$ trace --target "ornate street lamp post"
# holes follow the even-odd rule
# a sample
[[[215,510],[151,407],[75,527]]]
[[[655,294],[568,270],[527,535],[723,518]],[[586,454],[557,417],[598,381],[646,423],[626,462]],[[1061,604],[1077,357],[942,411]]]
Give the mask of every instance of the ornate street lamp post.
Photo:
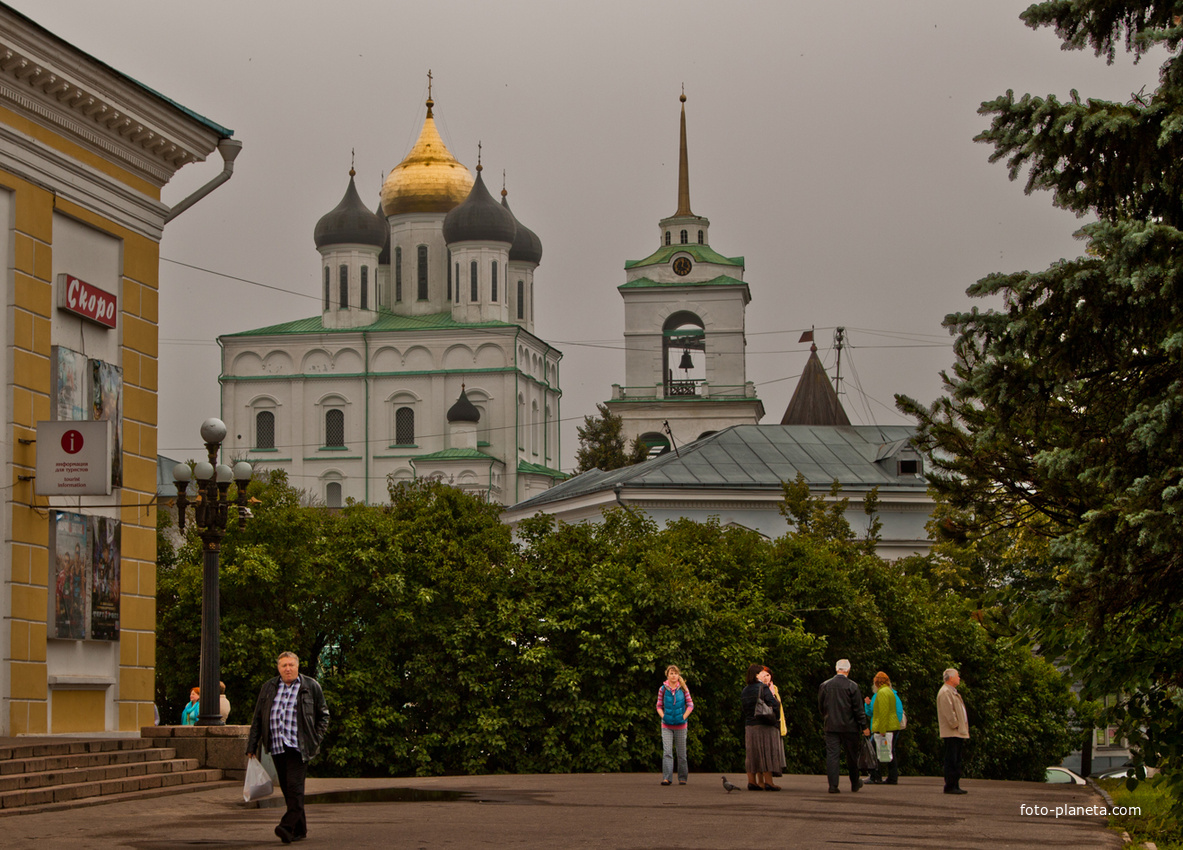
[[[219,564],[221,543],[227,524],[229,503],[226,498],[232,478],[237,485],[236,522],[250,515],[247,505],[247,486],[253,473],[250,463],[238,462],[233,469],[217,462],[218,454],[228,429],[220,419],[210,418],[201,425],[200,434],[208,453],[208,460],[197,463],[191,471],[187,463],[180,463],[174,469],[174,479],[177,490],[178,525],[183,534],[186,523],[186,508],[191,503],[186,494],[191,478],[197,478],[198,497],[193,501],[195,522],[203,544],[203,588],[201,638],[199,726],[224,726],[220,711],[219,687],[220,675],[219,637],[220,633]]]

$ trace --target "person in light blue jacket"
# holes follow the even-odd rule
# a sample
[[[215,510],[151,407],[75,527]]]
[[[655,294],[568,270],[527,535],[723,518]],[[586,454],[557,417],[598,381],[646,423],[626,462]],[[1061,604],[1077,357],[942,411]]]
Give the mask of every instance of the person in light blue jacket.
[[[200,702],[200,690],[197,686],[191,690],[190,701],[183,711],[182,720],[182,725],[189,726],[196,725],[199,716]]]

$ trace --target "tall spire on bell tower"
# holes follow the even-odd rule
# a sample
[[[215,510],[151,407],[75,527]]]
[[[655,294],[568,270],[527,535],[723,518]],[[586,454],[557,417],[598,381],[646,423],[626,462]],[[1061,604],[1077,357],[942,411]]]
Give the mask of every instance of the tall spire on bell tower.
[[[687,137],[685,107],[686,98],[683,85],[682,92],[680,98],[681,106],[680,129],[679,165],[678,188],[678,204],[675,216],[693,216],[690,205],[690,198],[688,168]]]

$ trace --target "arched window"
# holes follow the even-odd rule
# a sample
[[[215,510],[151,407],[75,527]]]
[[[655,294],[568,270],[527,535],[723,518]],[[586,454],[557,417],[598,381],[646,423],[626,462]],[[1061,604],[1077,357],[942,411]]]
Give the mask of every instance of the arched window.
[[[428,249],[426,245],[419,245],[417,249],[417,265],[418,269],[417,292],[417,299],[421,301],[428,301]]]
[[[342,493],[342,484],[337,481],[331,481],[326,484],[325,493],[325,503],[327,508],[340,508],[343,506]]]
[[[275,417],[273,411],[257,411],[255,419],[255,449],[275,449]]]
[[[349,304],[348,289],[348,266],[343,264],[339,266],[340,279],[339,292],[339,309],[347,309]]]
[[[404,406],[397,409],[395,415],[395,445],[415,445],[415,418],[413,408]]]
[[[447,252],[447,299],[450,303],[453,297],[452,293],[453,289],[452,266],[452,253],[450,249]]]
[[[680,244],[688,244],[688,233],[685,229],[680,232]]]
[[[470,266],[470,302],[476,302],[479,300],[478,268],[478,263],[474,259]]]
[[[525,289],[523,280],[519,280],[517,283],[517,318],[520,320],[524,319],[525,303]]]
[[[671,235],[670,231],[665,231],[664,244],[667,246],[671,244]]]
[[[394,254],[394,266],[395,288],[394,299],[397,304],[403,301],[402,289],[402,254],[401,247],[396,247]]]
[[[701,230],[699,230],[697,236],[698,240],[698,244],[704,244],[704,232]]]
[[[345,447],[344,411],[340,409],[329,409],[325,415],[325,447]]]
[[[330,309],[330,270],[327,265],[324,269],[324,311]]]
[[[496,261],[493,261],[491,265],[491,301],[495,303],[498,301],[498,265]]]
[[[647,458],[655,457],[666,453],[670,451],[670,444],[667,438],[662,434],[658,432],[648,432],[641,435],[637,438],[638,442],[645,446]]]
[[[363,310],[368,310],[368,267],[364,265],[360,267],[360,285],[359,308]]]

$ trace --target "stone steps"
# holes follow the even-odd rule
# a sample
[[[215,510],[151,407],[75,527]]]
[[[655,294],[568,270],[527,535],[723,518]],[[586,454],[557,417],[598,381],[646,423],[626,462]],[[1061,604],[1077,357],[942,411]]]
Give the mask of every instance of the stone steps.
[[[144,738],[56,741],[49,739],[0,747],[0,815],[62,808],[194,790],[198,788],[228,786],[234,783],[222,782],[223,772],[216,768],[203,768],[197,758],[177,758],[175,749]]]

